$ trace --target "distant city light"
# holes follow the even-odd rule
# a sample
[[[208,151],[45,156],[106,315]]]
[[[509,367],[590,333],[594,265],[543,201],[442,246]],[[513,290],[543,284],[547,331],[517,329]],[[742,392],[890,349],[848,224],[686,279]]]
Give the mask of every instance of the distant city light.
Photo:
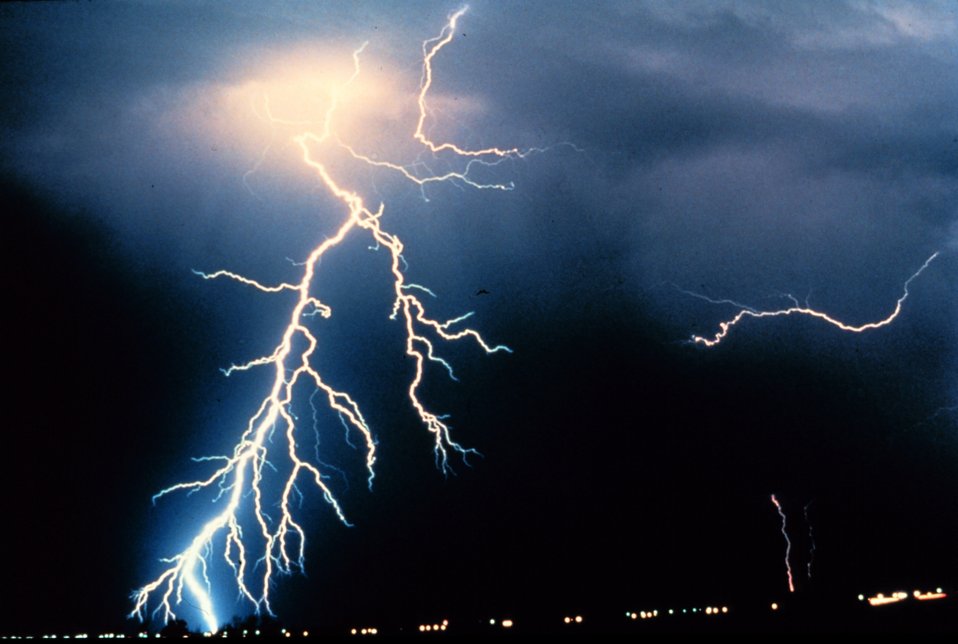
[[[418,628],[420,632],[436,632],[445,631],[449,625],[449,621],[445,618],[441,623],[427,624],[420,624]]]
[[[871,606],[877,606],[900,602],[908,598],[907,592],[897,591],[890,596],[886,596],[881,593],[868,598],[868,601]]]

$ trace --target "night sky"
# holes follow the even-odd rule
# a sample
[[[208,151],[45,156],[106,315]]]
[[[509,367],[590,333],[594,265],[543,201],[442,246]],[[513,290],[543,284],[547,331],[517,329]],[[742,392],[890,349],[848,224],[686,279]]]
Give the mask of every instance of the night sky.
[[[317,324],[323,375],[356,398],[379,442],[375,486],[366,490],[362,452],[349,447],[336,416],[319,414],[320,456],[345,472],[329,480],[353,527],[346,527],[308,484],[298,516],[307,532],[306,574],[279,577],[270,596],[281,619],[311,625],[578,610],[626,610],[644,603],[764,603],[787,596],[781,525],[769,495],[776,494],[787,514],[799,593],[838,596],[958,584],[958,9],[954,2],[656,3],[500,3],[472,2],[452,41],[436,59],[429,134],[468,147],[545,148],[479,171],[483,180],[515,184],[512,191],[476,190],[458,183],[417,187],[383,170],[341,163],[342,179],[384,209],[383,226],[403,238],[408,278],[439,295],[423,299],[438,320],[474,311],[470,326],[515,353],[487,355],[469,341],[436,346],[459,380],[430,364],[421,393],[430,410],[449,414],[455,440],[482,453],[446,477],[434,466],[431,439],[404,397],[412,372],[399,323],[392,320],[388,254],[358,232],[321,263],[316,289],[334,316]],[[3,475],[5,601],[0,632],[130,627],[131,592],[157,576],[213,512],[208,494],[150,499],[164,487],[211,471],[190,457],[229,453],[272,380],[268,370],[223,377],[220,368],[272,352],[288,319],[291,299],[194,275],[226,268],[269,283],[299,279],[299,262],[346,218],[345,208],[323,190],[283,130],[262,119],[264,92],[289,120],[322,118],[327,87],[350,68],[352,50],[368,40],[356,95],[343,111],[342,136],[363,149],[437,172],[453,162],[421,152],[412,142],[424,40],[437,35],[456,4],[249,2],[10,3],[0,6],[0,183],[4,215],[6,457]],[[788,306],[787,293],[852,325],[887,317],[907,280],[935,250],[942,254],[916,279],[894,324],[856,336],[807,317],[743,321],[714,349],[692,346],[692,334],[713,335],[739,308],[705,301],[683,291],[769,309]],[[222,620],[249,611],[222,575],[213,594]],[[307,453],[315,442],[306,387],[296,405]],[[811,543],[805,505],[816,542],[811,580],[805,575]]]

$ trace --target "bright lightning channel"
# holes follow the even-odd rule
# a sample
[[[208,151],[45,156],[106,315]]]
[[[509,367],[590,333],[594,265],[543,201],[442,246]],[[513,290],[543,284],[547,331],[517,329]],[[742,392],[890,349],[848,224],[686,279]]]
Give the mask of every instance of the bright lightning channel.
[[[465,7],[452,14],[438,36],[423,42],[423,66],[418,99],[419,117],[412,137],[434,154],[443,153],[463,161],[462,171],[427,177],[416,174],[399,164],[374,160],[341,141],[334,132],[334,117],[342,91],[359,76],[362,46],[353,53],[353,74],[342,86],[331,91],[320,132],[303,131],[293,137],[305,165],[312,169],[326,190],[343,204],[348,215],[335,233],[313,249],[302,266],[300,281],[269,285],[227,270],[198,274],[206,280],[227,278],[269,294],[291,293],[296,298],[278,346],[269,354],[223,370],[226,375],[259,367],[271,367],[274,373],[271,387],[247,423],[231,455],[203,458],[222,465],[205,478],[171,485],[154,496],[154,501],[174,491],[193,492],[216,485],[220,489],[215,501],[226,504],[204,524],[181,553],[161,560],[169,566],[155,579],[134,592],[131,617],[161,616],[166,621],[177,618],[174,609],[184,602],[184,588],[195,601],[208,631],[215,634],[221,621],[213,606],[209,569],[216,539],[224,538],[222,557],[233,572],[239,594],[251,603],[255,611],[272,613],[269,591],[274,574],[304,569],[305,531],[293,516],[289,505],[302,475],[315,483],[342,523],[349,525],[342,508],[326,484],[320,466],[301,457],[296,438],[297,423],[291,408],[297,383],[308,382],[325,395],[328,407],[363,438],[368,482],[372,486],[377,444],[357,401],[348,393],[337,389],[324,379],[313,362],[319,339],[303,321],[317,314],[328,319],[334,311],[314,294],[314,279],[322,258],[355,232],[367,232],[376,244],[389,252],[394,297],[390,319],[402,321],[405,332],[405,352],[416,368],[407,388],[407,399],[432,437],[437,467],[447,473],[450,451],[459,453],[463,458],[474,451],[455,442],[443,417],[428,410],[418,395],[427,360],[441,365],[452,375],[451,366],[436,354],[434,342],[470,339],[487,353],[510,352],[508,346],[488,344],[476,330],[458,326],[469,314],[443,322],[428,317],[425,306],[413,291],[432,292],[424,286],[407,282],[403,273],[403,242],[383,227],[384,203],[372,209],[360,194],[335,179],[320,156],[332,146],[343,149],[358,161],[392,170],[421,186],[427,183],[452,181],[480,189],[510,190],[513,184],[482,184],[468,177],[474,164],[491,166],[534,150],[489,148],[469,151],[450,143],[433,143],[423,132],[429,112],[427,96],[433,82],[432,60],[451,40]],[[268,459],[270,438],[277,426],[284,428],[286,455],[292,465],[278,501],[278,522],[264,511],[268,503],[262,484],[264,466],[275,469]],[[253,538],[240,527],[240,512],[250,512],[259,533],[255,536],[258,557],[251,552]],[[309,123],[284,121],[271,115],[267,96],[264,108],[271,122],[299,126]]]
[[[850,325],[832,317],[826,313],[811,308],[807,305],[801,306],[795,298],[789,296],[793,303],[792,307],[775,310],[760,310],[738,304],[729,300],[714,300],[696,293],[686,292],[690,295],[715,303],[732,303],[741,308],[739,312],[729,320],[720,322],[718,332],[712,337],[693,335],[691,340],[696,343],[711,347],[720,343],[736,325],[746,318],[765,318],[798,315],[810,316],[824,321],[846,332],[858,333],[883,327],[892,323],[900,314],[903,304],[909,296],[909,284],[920,275],[940,253],[936,251],[922,264],[920,268],[905,281],[902,294],[897,300],[893,311],[884,319],[859,325]]]
[[[789,589],[790,592],[795,593],[795,588],[790,560],[791,542],[787,532],[786,520],[786,516],[779,501],[777,499],[775,493],[770,496],[772,504],[774,504],[782,522],[781,527],[781,532],[786,542],[785,562]]]

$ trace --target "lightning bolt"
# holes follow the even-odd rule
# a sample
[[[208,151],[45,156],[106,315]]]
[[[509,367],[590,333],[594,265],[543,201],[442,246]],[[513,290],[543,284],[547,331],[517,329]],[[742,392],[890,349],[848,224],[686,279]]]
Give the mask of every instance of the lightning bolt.
[[[812,577],[812,570],[816,549],[816,545],[813,528],[809,514],[809,509],[812,504],[812,502],[807,503],[803,508],[806,525],[808,526],[809,546],[809,558],[806,565],[807,577],[810,581]]]
[[[219,511],[203,525],[179,554],[160,560],[168,565],[158,577],[134,592],[131,617],[161,616],[165,621],[176,618],[175,608],[184,602],[184,589],[196,602],[208,631],[215,634],[221,621],[213,606],[210,570],[214,551],[219,551],[234,576],[239,595],[249,601],[255,611],[272,613],[269,590],[276,574],[304,570],[305,531],[293,516],[291,500],[301,494],[296,482],[304,478],[316,485],[341,522],[350,526],[341,507],[325,481],[324,464],[303,458],[297,440],[297,420],[291,409],[297,384],[309,383],[335,414],[363,440],[368,485],[372,487],[377,450],[374,435],[355,398],[326,381],[315,364],[319,339],[307,322],[317,316],[331,318],[334,310],[316,295],[315,278],[322,259],[353,235],[363,233],[389,252],[393,302],[389,319],[401,321],[405,334],[405,354],[415,367],[405,392],[410,404],[432,437],[436,466],[448,473],[450,451],[464,458],[475,451],[454,441],[444,417],[429,410],[419,396],[427,362],[437,363],[452,375],[451,366],[435,352],[437,341],[471,340],[487,353],[511,352],[505,345],[488,343],[476,330],[461,325],[472,313],[442,322],[431,317],[416,292],[433,294],[428,288],[405,280],[402,241],[383,227],[385,204],[371,207],[363,196],[334,176],[325,158],[338,150],[369,166],[391,170],[421,187],[429,183],[453,182],[479,189],[512,190],[512,183],[480,183],[469,176],[475,165],[494,166],[506,159],[520,157],[533,150],[489,148],[469,151],[449,142],[435,143],[423,133],[429,113],[427,97],[433,82],[433,60],[451,40],[465,7],[450,15],[439,36],[423,41],[423,66],[417,102],[420,112],[412,138],[431,153],[463,160],[461,169],[441,174],[420,174],[399,163],[376,160],[355,150],[335,134],[334,119],[342,92],[360,75],[360,58],[366,43],[353,52],[353,74],[342,86],[332,89],[320,129],[301,131],[292,137],[306,167],[314,172],[322,187],[343,205],[346,215],[338,229],[310,252],[298,281],[269,284],[226,270],[195,273],[206,280],[229,279],[267,294],[292,296],[293,304],[279,342],[271,353],[222,370],[226,376],[256,368],[271,368],[274,377],[268,392],[259,403],[230,454],[193,460],[220,464],[206,477],[169,486],[154,496],[154,502],[173,492],[193,492],[218,486]],[[270,499],[264,487],[264,468],[278,469],[269,459],[275,430],[281,429],[289,470],[278,499]],[[285,120],[272,115],[267,96],[263,103],[266,116],[275,125],[303,126],[311,123]],[[244,186],[263,161],[265,150],[252,170],[243,176]],[[241,516],[255,527],[250,535],[241,527]],[[278,507],[277,519],[267,513],[266,507]]]
[[[824,312],[800,305],[794,297],[788,296],[794,304],[790,307],[774,310],[761,310],[741,305],[730,300],[714,300],[703,295],[687,292],[690,295],[715,303],[731,303],[741,308],[737,314],[727,321],[720,322],[718,331],[711,338],[703,336],[693,335],[691,340],[696,343],[711,347],[721,343],[732,329],[746,318],[766,318],[799,315],[814,317],[847,332],[860,333],[889,325],[899,316],[902,306],[909,296],[909,286],[931,263],[940,254],[936,251],[922,264],[920,268],[905,281],[902,294],[897,300],[892,312],[886,317],[880,320],[859,325],[851,325],[836,319]]]
[[[785,563],[786,567],[789,591],[795,593],[792,570],[790,561],[791,541],[788,535],[786,517],[781,505],[777,499],[775,494],[772,494],[770,498],[775,507],[782,521],[781,528],[781,532],[786,542]]]

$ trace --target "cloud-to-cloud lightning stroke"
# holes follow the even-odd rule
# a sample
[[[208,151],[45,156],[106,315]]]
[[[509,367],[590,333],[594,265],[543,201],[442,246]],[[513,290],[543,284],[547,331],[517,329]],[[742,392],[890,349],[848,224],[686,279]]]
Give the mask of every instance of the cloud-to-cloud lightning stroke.
[[[800,306],[795,298],[789,296],[793,302],[793,306],[787,308],[772,310],[761,310],[736,304],[742,308],[732,319],[720,322],[718,331],[711,337],[693,335],[691,341],[709,347],[717,345],[724,340],[732,329],[746,318],[767,318],[797,315],[810,316],[824,321],[846,332],[858,333],[883,327],[889,325],[898,317],[909,294],[910,283],[920,275],[940,253],[936,251],[922,264],[920,268],[905,281],[902,294],[897,300],[894,308],[888,316],[880,320],[859,325],[852,325],[841,321],[824,312],[806,306]],[[694,293],[689,294],[714,303],[734,303],[729,300],[716,300]]]
[[[371,486],[376,462],[376,440],[355,398],[327,382],[314,362],[319,339],[304,321],[316,314],[328,319],[334,310],[316,296],[314,280],[322,258],[340,245],[347,237],[361,231],[370,235],[376,245],[389,251],[394,300],[390,318],[402,322],[405,332],[405,352],[416,368],[406,390],[410,404],[433,437],[437,467],[447,472],[450,451],[466,456],[471,450],[454,441],[443,417],[429,410],[418,395],[427,362],[436,362],[452,375],[451,366],[436,353],[435,342],[470,339],[487,353],[510,352],[509,347],[487,343],[477,331],[460,325],[471,313],[442,322],[428,316],[424,303],[413,291],[431,292],[427,288],[407,281],[403,272],[403,242],[383,227],[384,203],[372,209],[361,195],[338,180],[323,161],[323,154],[345,149],[354,159],[392,170],[421,186],[430,182],[453,181],[477,188],[509,190],[512,184],[484,184],[469,178],[469,170],[477,163],[490,166],[525,153],[517,149],[465,150],[451,143],[433,143],[422,131],[429,114],[427,96],[433,81],[432,60],[451,40],[465,7],[451,15],[439,36],[423,42],[423,68],[418,99],[419,117],[412,137],[432,153],[462,159],[462,171],[422,177],[399,164],[375,160],[358,152],[335,135],[334,120],[340,93],[360,75],[360,56],[366,44],[353,53],[354,72],[348,81],[331,93],[320,131],[302,131],[293,137],[305,164],[314,171],[322,186],[346,208],[347,216],[336,232],[312,250],[302,267],[300,281],[269,285],[227,270],[197,274],[206,279],[228,278],[269,294],[291,294],[295,300],[279,344],[270,354],[224,369],[226,375],[259,367],[270,367],[274,373],[272,383],[230,455],[197,459],[221,464],[205,478],[174,484],[155,495],[154,500],[175,491],[193,492],[218,485],[218,512],[204,524],[181,552],[162,561],[169,565],[157,578],[134,592],[132,616],[145,620],[151,612],[165,620],[174,619],[187,591],[202,614],[207,630],[216,632],[221,621],[213,606],[210,568],[214,551],[222,544],[222,555],[235,577],[236,588],[257,611],[272,612],[269,590],[276,572],[287,573],[304,567],[305,530],[291,512],[291,499],[298,497],[297,481],[303,476],[315,483],[342,522],[348,524],[345,513],[324,480],[323,465],[303,458],[297,443],[297,421],[291,409],[296,385],[305,380],[325,395],[328,407],[363,438],[368,481]],[[290,469],[278,499],[269,498],[263,484],[264,466],[276,468],[268,459],[272,445],[270,436],[282,427]],[[250,534],[241,527],[240,515],[252,517],[257,534]],[[264,508],[279,506],[275,519]]]

